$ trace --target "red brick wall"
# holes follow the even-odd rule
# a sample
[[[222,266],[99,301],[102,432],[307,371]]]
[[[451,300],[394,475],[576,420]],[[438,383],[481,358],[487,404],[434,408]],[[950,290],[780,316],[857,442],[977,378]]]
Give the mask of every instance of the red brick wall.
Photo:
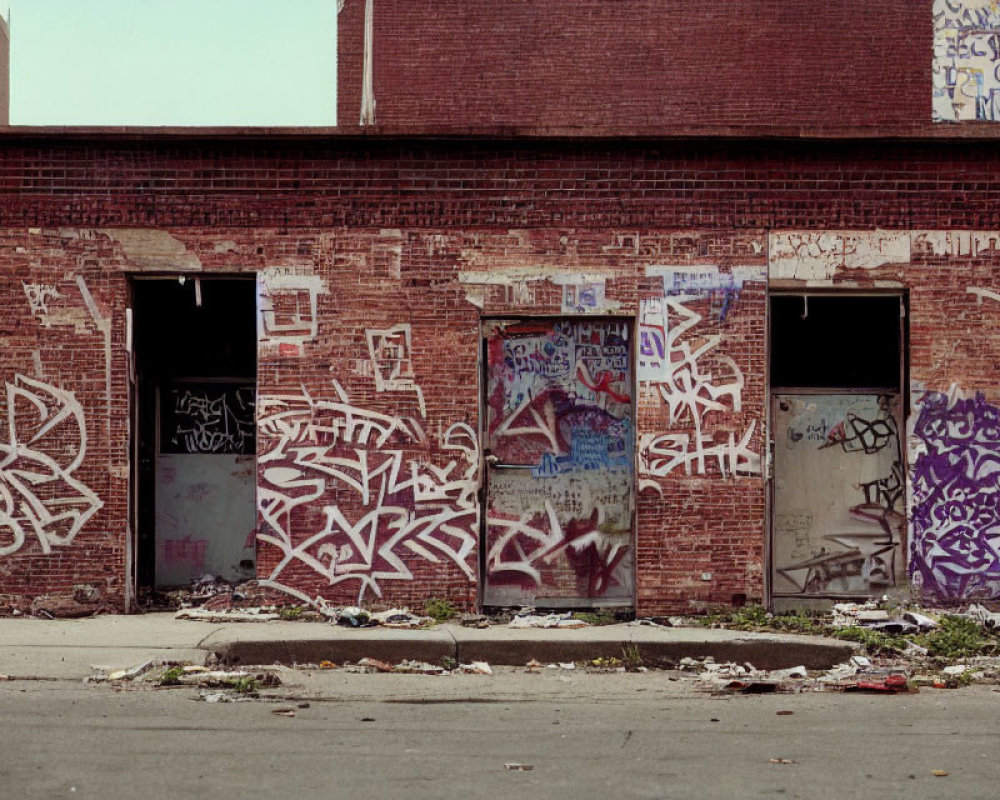
[[[826,129],[851,126],[931,126],[932,0],[857,4],[846,0],[818,3],[805,0],[731,0],[703,5],[674,0],[449,0],[420,4],[399,0],[379,0],[374,7],[374,88],[377,125],[430,130],[568,128],[640,129],[662,133],[732,128]],[[364,0],[348,0],[338,18],[338,124],[358,126],[360,107]]]
[[[0,381],[16,385],[18,375],[53,388],[45,408],[80,408],[86,431],[86,457],[75,466],[81,438],[70,424],[34,441],[63,496],[97,496],[92,511],[70,542],[59,527],[47,554],[32,530],[16,548],[9,528],[0,531],[0,592],[10,600],[46,593],[94,592],[120,607],[124,594],[128,447],[124,313],[128,273],[169,272],[195,257],[206,271],[263,271],[270,267],[277,309],[283,275],[320,282],[315,308],[316,332],[299,344],[277,339],[264,345],[259,366],[260,395],[276,402],[271,411],[302,409],[306,389],[327,429],[316,433],[333,457],[346,458],[360,448],[384,464],[398,458],[405,476],[413,466],[445,495],[437,508],[454,512],[459,530],[474,531],[460,483],[440,490],[442,469],[455,479],[470,466],[457,424],[478,428],[478,334],[481,315],[559,313],[559,292],[543,279],[514,292],[504,285],[517,271],[543,266],[559,273],[600,273],[618,313],[637,319],[643,302],[661,295],[664,269],[716,267],[719,276],[767,265],[770,230],[1000,229],[996,149],[971,144],[959,151],[927,144],[677,144],[521,142],[191,141],[105,141],[52,137],[9,140],[0,167],[0,320]],[[760,475],[723,473],[709,457],[705,467],[640,468],[637,560],[639,613],[688,609],[762,594],[764,492]],[[930,388],[996,391],[989,369],[1000,357],[987,309],[964,285],[996,289],[992,254],[971,256],[959,246],[949,258],[920,256],[873,270],[835,270],[834,280],[847,287],[889,280],[911,292],[911,380]],[[740,440],[755,422],[748,448],[763,453],[765,285],[750,279],[723,318],[710,293],[685,303],[701,319],[690,330],[691,342],[719,337],[704,371],[743,376],[738,410],[731,395],[699,423],[713,441]],[[364,601],[419,604],[426,597],[446,595],[471,606],[477,597],[478,550],[460,534],[428,544],[418,523],[401,541],[371,562]],[[328,571],[333,553],[316,549],[312,562],[294,558],[276,580],[304,594],[342,602],[357,600],[362,579]],[[328,523],[322,506],[337,506],[351,522],[374,510],[373,501],[330,479],[320,502],[295,506],[288,517],[296,545]],[[670,417],[669,401],[655,385],[640,386],[638,437],[694,433],[692,414]],[[378,446],[343,439],[345,406],[400,422]],[[377,540],[431,512],[408,487],[397,485]],[[367,331],[398,337],[397,326],[409,326],[410,343],[400,356],[398,338],[372,356]],[[281,561],[281,545],[261,541],[259,574],[265,578]],[[281,448],[282,428],[262,420],[260,454]],[[270,467],[295,468],[294,458],[260,458],[259,485],[266,488]],[[399,360],[401,378],[379,386],[376,370]],[[39,422],[29,405],[24,436],[31,441]]]

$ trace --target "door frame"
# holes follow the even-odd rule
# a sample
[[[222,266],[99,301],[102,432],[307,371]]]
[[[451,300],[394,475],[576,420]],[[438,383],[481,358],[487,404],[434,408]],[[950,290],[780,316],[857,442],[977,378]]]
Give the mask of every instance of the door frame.
[[[796,287],[783,285],[775,288],[768,287],[765,317],[766,334],[765,339],[765,423],[767,434],[765,440],[765,539],[763,551],[763,583],[764,605],[768,610],[775,611],[775,600],[788,601],[789,607],[827,607],[836,600],[830,596],[807,597],[774,593],[774,509],[775,499],[774,458],[775,444],[773,424],[776,395],[783,394],[817,395],[824,394],[896,394],[899,398],[900,417],[898,421],[901,470],[904,478],[901,502],[904,518],[903,576],[893,591],[903,590],[908,583],[910,529],[909,504],[909,473],[907,459],[906,434],[910,410],[909,373],[909,331],[910,305],[909,288],[904,286],[880,288],[817,287]],[[772,385],[772,367],[771,298],[777,296],[862,298],[867,297],[897,297],[899,301],[899,389],[891,390],[881,387],[810,387],[778,386]]]

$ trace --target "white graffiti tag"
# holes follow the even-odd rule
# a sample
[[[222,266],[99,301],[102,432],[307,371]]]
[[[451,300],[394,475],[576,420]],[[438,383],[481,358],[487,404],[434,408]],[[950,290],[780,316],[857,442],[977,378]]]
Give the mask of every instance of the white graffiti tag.
[[[702,315],[688,307],[689,303],[703,298],[695,294],[682,294],[644,300],[641,307],[639,353],[639,380],[655,388],[667,410],[667,423],[674,431],[660,435],[645,434],[640,441],[640,474],[651,477],[663,477],[682,466],[686,474],[705,474],[710,463],[714,463],[723,477],[734,474],[755,474],[760,472],[760,457],[749,448],[757,422],[751,421],[737,443],[734,432],[721,441],[703,431],[707,415],[715,413],[739,413],[742,408],[743,375],[733,358],[715,352],[722,341],[722,333],[696,335],[691,331],[702,322]]]
[[[359,602],[368,588],[381,597],[381,580],[411,580],[412,574],[400,549],[433,563],[448,559],[472,581],[476,576],[470,561],[477,539],[479,512],[476,500],[479,464],[477,437],[473,429],[463,422],[451,426],[441,437],[438,450],[455,452],[458,456],[442,466],[431,462],[429,443],[419,422],[411,418],[398,418],[353,406],[339,382],[333,381],[336,399],[315,399],[304,389],[301,395],[262,397],[260,401],[261,483],[257,490],[260,514],[271,530],[260,531],[257,538],[280,549],[282,557],[268,577],[269,585],[282,588],[280,574],[294,562],[305,565],[331,585],[354,579],[360,583]],[[295,529],[294,509],[320,500],[325,522],[319,530],[301,537]]]
[[[0,556],[11,555],[23,547],[29,534],[36,536],[43,554],[51,553],[53,547],[70,545],[85,523],[104,505],[95,493],[71,475],[84,460],[86,449],[86,430],[82,408],[73,393],[17,374],[14,382],[6,384],[8,443],[0,445]]]

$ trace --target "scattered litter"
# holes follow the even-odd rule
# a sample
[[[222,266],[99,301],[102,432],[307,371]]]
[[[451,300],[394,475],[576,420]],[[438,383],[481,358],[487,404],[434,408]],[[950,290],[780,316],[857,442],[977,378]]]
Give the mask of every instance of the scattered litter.
[[[105,679],[112,682],[124,680],[130,680],[140,676],[151,669],[157,663],[153,660],[148,660],[136,666],[128,669],[111,671]]]
[[[949,676],[960,676],[966,672],[971,668],[966,664],[958,664],[946,666],[942,669],[942,674]]]
[[[588,623],[576,618],[569,612],[561,614],[554,613],[546,615],[540,615],[532,612],[518,614],[508,623],[508,627],[513,628],[562,628],[571,629],[589,627]]]
[[[480,661],[476,661],[468,664],[460,664],[455,671],[462,673],[488,675],[492,675],[493,671],[488,663]]]
[[[213,609],[188,607],[178,610],[174,618],[200,621],[219,622],[263,622],[280,619],[280,614],[274,611],[257,608],[235,608]]]
[[[855,680],[842,687],[844,691],[855,692],[902,693],[909,691],[906,674],[893,673],[883,676],[866,676]]]
[[[400,673],[440,675],[446,674],[447,670],[442,666],[429,663],[412,660],[404,660],[391,669],[392,671]]]
[[[572,670],[576,669],[576,664],[573,662],[560,662],[558,665],[559,668],[565,670]]]
[[[939,627],[939,623],[933,619],[927,616],[914,611],[908,611],[903,614],[903,619],[918,626],[921,631],[928,631]]]
[[[794,759],[778,758],[771,758],[769,761],[774,764],[789,765],[797,763]]]
[[[504,764],[505,770],[516,771],[530,771],[534,769],[534,765],[514,762],[508,762]]]
[[[321,660],[318,666],[319,669],[324,670],[335,669],[337,666],[337,664],[331,661],[327,660]]]
[[[407,609],[397,609],[369,614],[370,621],[384,627],[393,628],[418,628],[427,626],[433,622],[432,617],[414,615]]]
[[[950,774],[948,771],[936,769],[931,771],[931,775],[938,777],[945,777]]]
[[[361,722],[376,722],[375,718],[368,717],[359,718]]]
[[[779,681],[793,679],[804,679],[808,677],[808,671],[803,665],[781,670],[773,670],[768,673],[770,679]]]
[[[288,707],[283,707],[279,708],[272,709],[272,714],[288,717],[295,717],[296,713],[295,709]]]
[[[860,668],[865,669],[869,668],[873,665],[870,659],[864,656],[858,655],[854,655],[851,659],[852,664]]]
[[[221,691],[208,693],[204,692],[200,693],[197,699],[209,703],[232,702],[232,697],[228,694]]]
[[[253,694],[261,686],[269,687],[280,686],[281,682],[275,670],[261,669],[251,672],[240,670],[235,671],[215,670],[200,666],[168,661],[156,661],[150,660],[131,668],[109,671],[105,668],[84,679],[84,683],[109,683],[119,689],[138,688],[173,688],[185,686],[194,686],[206,688],[231,689],[247,694]]]
[[[357,666],[364,668],[368,671],[385,672],[393,672],[394,666],[387,662],[371,658],[362,658],[357,662]]]
[[[965,616],[971,617],[990,630],[1000,628],[1000,613],[991,611],[981,604],[971,604],[965,613]]]
[[[780,710],[776,712],[776,715],[781,716],[789,716],[794,714],[794,712],[790,710]]]
[[[373,621],[371,615],[367,612],[357,607],[348,607],[337,610],[334,617],[336,624],[346,627],[372,627],[378,623]]]

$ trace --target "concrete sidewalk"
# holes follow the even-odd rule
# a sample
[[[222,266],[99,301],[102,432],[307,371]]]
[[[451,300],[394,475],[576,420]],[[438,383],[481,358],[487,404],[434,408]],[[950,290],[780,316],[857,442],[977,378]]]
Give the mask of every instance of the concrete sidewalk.
[[[0,675],[61,679],[82,678],[93,673],[95,666],[130,667],[149,659],[188,661],[201,665],[213,654],[226,665],[317,663],[325,659],[339,664],[369,657],[393,663],[406,659],[437,663],[445,656],[460,662],[485,661],[493,665],[522,665],[533,659],[546,663],[590,660],[599,657],[623,657],[623,650],[635,648],[646,664],[675,662],[684,657],[712,657],[717,661],[749,662],[759,669],[780,669],[799,665],[821,670],[848,659],[855,649],[850,643],[821,637],[694,628],[666,628],[629,624],[566,629],[516,629],[501,625],[481,629],[442,624],[424,630],[401,630],[378,627],[357,629],[312,622],[278,621],[245,623],[178,620],[170,612],[130,616],[101,616],[76,620],[21,618],[0,618]]]

